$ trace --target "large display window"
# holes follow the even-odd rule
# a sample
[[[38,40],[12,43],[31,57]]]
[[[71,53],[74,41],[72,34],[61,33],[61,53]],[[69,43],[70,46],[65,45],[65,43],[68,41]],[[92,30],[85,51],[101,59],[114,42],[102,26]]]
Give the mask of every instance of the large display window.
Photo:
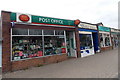
[[[64,43],[65,45],[64,38],[65,37],[57,36],[45,36],[44,39],[44,48],[45,52],[44,50],[45,55],[57,54],[66,53],[65,47]]]
[[[100,46],[102,47],[106,47],[111,46],[111,43],[110,34],[100,33]]]
[[[10,31],[12,32],[12,37],[11,35],[12,41],[12,51],[11,49],[12,53],[12,60],[20,60],[32,58],[36,57],[40,57],[45,56],[57,54],[67,53],[66,50],[65,31],[63,30],[47,30],[31,29],[24,29],[14,28]]]
[[[88,48],[88,49],[92,48],[92,44],[91,35],[89,34],[80,34],[80,41],[81,49],[83,49]]]

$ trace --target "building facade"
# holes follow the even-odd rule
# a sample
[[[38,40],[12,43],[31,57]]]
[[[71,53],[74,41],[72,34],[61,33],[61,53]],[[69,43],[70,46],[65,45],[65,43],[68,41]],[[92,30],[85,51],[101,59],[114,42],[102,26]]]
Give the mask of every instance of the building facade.
[[[18,70],[23,69],[25,69],[29,67],[42,65],[46,64],[53,63],[65,60],[69,57],[73,57],[77,58],[80,51],[78,42],[79,38],[77,37],[79,36],[77,30],[77,29],[74,23],[75,22],[74,20],[70,20],[55,18],[39,16],[27,14],[18,13],[2,11],[2,15],[1,13],[2,19],[2,36],[3,40],[2,45],[2,71],[5,72]]]
[[[99,45],[98,36],[98,32],[96,24],[93,24],[84,22],[80,22],[80,24],[78,26],[79,30],[78,28],[79,33],[80,43],[80,48],[81,52],[80,53],[81,57],[85,57],[91,55],[93,55],[97,52],[99,52]]]
[[[103,51],[107,50],[112,49],[112,45],[111,36],[111,32],[109,27],[105,27],[104,25],[98,25],[99,35],[99,39],[100,47],[101,51]]]
[[[118,29],[111,28],[111,33],[112,45],[113,49],[118,47],[118,33],[119,33]]]

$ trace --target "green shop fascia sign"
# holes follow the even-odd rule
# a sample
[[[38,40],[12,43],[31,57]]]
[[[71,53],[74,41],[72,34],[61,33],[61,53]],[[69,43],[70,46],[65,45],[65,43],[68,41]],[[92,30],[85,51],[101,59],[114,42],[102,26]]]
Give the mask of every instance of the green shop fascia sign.
[[[110,28],[101,26],[98,26],[99,31],[101,31],[110,32]]]
[[[71,20],[61,19],[48,17],[38,16],[26,14],[16,13],[11,13],[10,16],[11,22],[25,23],[34,24],[48,25],[60,26],[64,26],[73,27],[75,26],[74,21],[75,20]]]

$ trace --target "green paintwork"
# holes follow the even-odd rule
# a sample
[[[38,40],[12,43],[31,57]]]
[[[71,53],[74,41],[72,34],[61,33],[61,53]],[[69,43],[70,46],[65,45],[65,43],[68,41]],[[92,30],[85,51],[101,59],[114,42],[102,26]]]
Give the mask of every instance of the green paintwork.
[[[99,31],[101,31],[110,32],[110,28],[101,26],[98,26]]]
[[[31,23],[33,23],[40,24],[38,23],[42,24],[40,23],[46,24],[50,24],[63,25],[74,26],[74,20],[69,20],[56,18],[47,17],[39,16],[31,15],[31,21],[32,19]],[[11,21],[16,21],[17,13],[11,13],[10,17]]]

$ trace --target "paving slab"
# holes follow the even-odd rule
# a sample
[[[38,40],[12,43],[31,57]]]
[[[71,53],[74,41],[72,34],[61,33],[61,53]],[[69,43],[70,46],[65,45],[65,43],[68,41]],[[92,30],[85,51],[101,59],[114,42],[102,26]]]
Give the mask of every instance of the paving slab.
[[[49,65],[45,65],[41,67],[35,67],[25,70],[16,71],[11,73],[7,73],[2,75],[3,78],[113,78],[117,77],[118,73],[118,49],[113,49],[115,50],[111,50],[100,53],[98,53],[94,55],[82,58],[76,58],[67,60],[62,62],[50,64]]]

